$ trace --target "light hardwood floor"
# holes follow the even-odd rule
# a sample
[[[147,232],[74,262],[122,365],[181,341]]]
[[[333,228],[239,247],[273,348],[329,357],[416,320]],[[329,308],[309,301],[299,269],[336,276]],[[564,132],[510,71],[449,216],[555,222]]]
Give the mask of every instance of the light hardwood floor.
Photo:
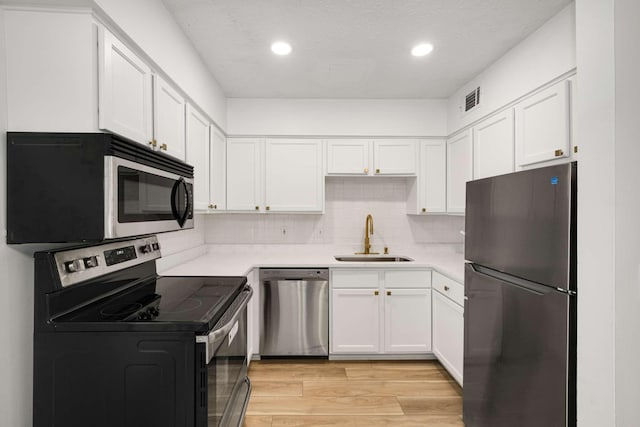
[[[460,388],[437,361],[332,361],[312,360],[274,360],[252,361],[249,371],[253,389],[245,420],[244,427],[285,427],[354,426],[443,427],[462,426],[462,394]]]

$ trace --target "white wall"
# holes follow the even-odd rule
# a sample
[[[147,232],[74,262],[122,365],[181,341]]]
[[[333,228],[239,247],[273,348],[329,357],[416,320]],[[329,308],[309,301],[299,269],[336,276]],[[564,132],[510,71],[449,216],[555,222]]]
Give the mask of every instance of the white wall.
[[[6,219],[6,159],[7,99],[4,12],[0,9],[0,221],[0,230],[4,231],[0,238],[0,324],[4,325],[0,329],[0,383],[0,426],[31,426],[32,398],[32,356],[33,312],[33,264],[30,254],[6,245],[5,241]]]
[[[409,178],[369,177],[328,177],[326,182],[324,215],[302,214],[215,214],[206,216],[205,243],[230,244],[325,244],[351,247],[353,251],[362,250],[364,238],[364,222],[367,214],[372,213],[374,220],[374,233],[371,237],[371,243],[376,251],[388,246],[391,252],[396,252],[413,244],[436,243],[463,243],[459,231],[464,228],[464,216],[424,216],[406,215]]]
[[[640,228],[638,221],[640,210],[640,192],[637,187],[640,182],[640,169],[637,164],[640,157],[640,129],[638,125],[637,102],[640,97],[640,85],[637,80],[640,75],[640,50],[637,45],[640,40],[640,28],[637,21],[640,16],[640,3],[636,0],[616,0],[614,16],[615,56],[615,208],[615,323],[616,327],[615,342],[615,392],[616,426],[640,426],[640,406],[637,401],[640,396],[640,334],[637,330],[640,326]]]
[[[208,69],[193,46],[160,0],[95,0],[95,4],[119,26],[167,75],[189,95],[202,110],[224,130],[226,126],[226,99],[222,89]]]
[[[576,140],[580,143],[578,206],[578,369],[578,426],[615,426],[616,397],[614,380],[616,365],[615,294],[618,287],[615,266],[615,208],[616,172],[614,155],[616,151],[615,112],[614,0],[579,0],[576,5],[576,31],[577,81],[579,89],[575,95]],[[625,343],[619,350],[623,350],[638,343]],[[622,427],[639,424],[617,424]],[[637,49],[637,39],[633,42]]]
[[[559,76],[576,68],[575,45],[575,5],[572,3],[481,73],[457,91],[448,101],[448,134],[451,134],[503,106],[532,91]],[[477,109],[464,115],[462,107],[465,95],[478,86],[481,86],[480,104]]]
[[[437,99],[427,100],[402,99],[398,100],[365,99],[361,100],[337,99],[228,99],[228,135],[305,135],[384,136],[446,136],[446,122],[447,118],[446,101]]]

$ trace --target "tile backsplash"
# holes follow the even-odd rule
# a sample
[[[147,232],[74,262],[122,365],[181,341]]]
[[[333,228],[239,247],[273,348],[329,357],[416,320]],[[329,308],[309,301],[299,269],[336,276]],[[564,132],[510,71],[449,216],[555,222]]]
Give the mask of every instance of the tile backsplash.
[[[406,207],[409,178],[391,177],[327,177],[325,192],[325,214],[270,214],[243,213],[206,215],[205,242],[212,244],[299,244],[304,243],[361,246],[364,239],[364,227],[367,214],[372,214],[374,221],[374,233],[371,237],[371,243],[376,251],[384,246],[395,247],[427,243],[462,243],[461,231],[464,227],[464,217],[441,215],[406,215]]]

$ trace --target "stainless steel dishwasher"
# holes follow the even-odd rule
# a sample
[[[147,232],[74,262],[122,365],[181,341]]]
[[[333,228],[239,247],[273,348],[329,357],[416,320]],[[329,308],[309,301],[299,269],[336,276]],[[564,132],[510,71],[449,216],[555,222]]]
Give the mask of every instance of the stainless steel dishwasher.
[[[327,356],[329,348],[328,341],[329,273],[328,269],[260,269],[260,356]]]

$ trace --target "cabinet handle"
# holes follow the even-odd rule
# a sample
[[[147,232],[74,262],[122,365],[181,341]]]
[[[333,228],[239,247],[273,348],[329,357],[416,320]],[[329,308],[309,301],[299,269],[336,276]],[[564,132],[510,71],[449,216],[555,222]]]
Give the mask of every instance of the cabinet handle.
[[[421,209],[422,213],[426,213],[426,208],[423,208]]]
[[[574,146],[574,150],[573,148],[574,153],[578,153],[578,146]]]
[[[555,151],[555,157],[559,157],[564,155],[563,150],[559,149],[558,149],[556,150]]]
[[[265,208],[268,212],[270,210],[270,206],[266,206]]]
[[[156,147],[157,145],[157,141],[154,139],[153,139],[147,143],[153,147]]]
[[[448,288],[450,287],[445,285],[444,288],[445,291],[449,291],[450,288]]]
[[[213,209],[214,207],[214,205],[213,204],[209,204],[208,207],[209,209]]]
[[[217,204],[214,204],[213,207],[213,209],[217,209]]]
[[[379,295],[379,291],[377,289],[375,292],[374,290],[374,295],[377,296]]]
[[[390,291],[386,291],[387,296],[391,296],[392,292]]]
[[[163,150],[167,151],[167,145],[168,144],[164,143],[160,145],[160,149]]]
[[[380,169],[376,169],[376,173],[380,173]]]
[[[259,210],[259,206],[255,206],[255,210],[258,211]]]
[[[364,168],[364,172],[366,175],[369,171],[369,169],[368,168]]]

